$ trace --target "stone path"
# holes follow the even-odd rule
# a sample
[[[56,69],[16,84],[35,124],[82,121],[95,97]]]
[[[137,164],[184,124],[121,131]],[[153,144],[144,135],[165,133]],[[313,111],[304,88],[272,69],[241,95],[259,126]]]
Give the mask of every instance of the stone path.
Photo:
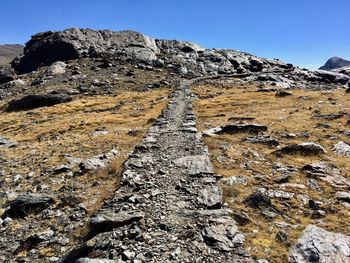
[[[238,230],[236,223],[229,215],[229,210],[222,207],[222,194],[221,189],[217,184],[217,179],[214,175],[207,148],[201,140],[196,128],[196,120],[192,107],[193,96],[188,86],[197,80],[183,81],[175,91],[167,107],[156,121],[141,144],[137,146],[134,152],[126,162],[120,189],[116,193],[113,199],[105,203],[100,211],[91,219],[90,236],[87,242],[77,247],[63,258],[59,262],[137,262],[251,262],[250,257],[246,255],[242,247],[244,237]]]

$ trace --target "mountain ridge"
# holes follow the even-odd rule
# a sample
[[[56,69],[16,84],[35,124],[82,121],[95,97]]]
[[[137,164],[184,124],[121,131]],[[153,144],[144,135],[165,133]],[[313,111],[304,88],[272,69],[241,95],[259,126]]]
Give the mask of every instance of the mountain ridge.
[[[0,47],[0,65],[3,65],[10,62],[17,56],[23,52],[23,48],[25,47],[19,44],[1,44]]]
[[[350,61],[344,59],[336,56],[333,57],[327,60],[327,62],[321,67],[318,69],[325,70],[330,70],[339,69],[345,67],[350,67]]]

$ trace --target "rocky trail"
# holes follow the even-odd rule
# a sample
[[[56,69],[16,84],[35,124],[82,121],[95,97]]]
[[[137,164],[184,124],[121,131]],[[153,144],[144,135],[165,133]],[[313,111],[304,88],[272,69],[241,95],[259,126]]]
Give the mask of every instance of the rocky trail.
[[[196,80],[182,82],[175,91],[167,107],[149,130],[144,140],[125,163],[120,189],[116,192],[113,199],[105,203],[101,209],[91,220],[89,238],[85,243],[77,247],[63,258],[59,262],[116,262],[120,260],[128,262],[252,262],[242,248],[244,237],[238,230],[236,223],[229,215],[229,210],[222,207],[222,192],[214,175],[207,148],[203,143],[196,129],[196,118],[193,112],[192,103],[193,96],[188,86]]]

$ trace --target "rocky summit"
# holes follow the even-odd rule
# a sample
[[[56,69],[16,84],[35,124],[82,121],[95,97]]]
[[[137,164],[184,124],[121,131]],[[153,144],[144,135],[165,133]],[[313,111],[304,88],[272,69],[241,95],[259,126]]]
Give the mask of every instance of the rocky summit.
[[[350,67],[350,61],[337,57],[333,57],[328,60],[327,61],[322,67],[319,68],[322,70],[331,70],[338,69],[346,67]]]
[[[281,61],[262,58],[247,53],[226,49],[207,49],[186,41],[156,39],[133,31],[94,30],[73,28],[57,32],[36,33],[26,44],[23,53],[0,67],[0,262],[58,262],[62,263],[143,262],[250,262],[255,263],[278,262],[350,262],[350,114],[349,93],[350,70],[307,70]]]

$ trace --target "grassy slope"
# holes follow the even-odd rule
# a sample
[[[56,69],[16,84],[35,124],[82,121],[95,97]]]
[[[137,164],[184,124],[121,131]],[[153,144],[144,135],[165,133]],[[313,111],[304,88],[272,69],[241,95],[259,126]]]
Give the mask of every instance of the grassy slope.
[[[282,189],[271,180],[279,174],[274,174],[273,164],[279,162],[286,166],[301,167],[312,162],[325,161],[335,164],[342,171],[342,175],[350,179],[349,158],[336,155],[331,151],[332,146],[340,140],[350,142],[348,138],[341,135],[342,131],[348,129],[345,118],[328,121],[314,118],[314,114],[318,112],[324,114],[330,113],[349,112],[350,106],[348,99],[344,94],[344,90],[335,90],[329,93],[322,93],[318,91],[307,91],[297,90],[293,92],[293,96],[282,98],[275,97],[273,93],[257,93],[257,85],[248,85],[237,83],[214,84],[197,86],[192,89],[198,97],[195,107],[199,121],[198,128],[202,131],[212,126],[224,125],[230,122],[229,118],[235,116],[247,116],[255,118],[254,123],[268,125],[268,133],[279,139],[281,145],[310,141],[321,144],[328,152],[323,156],[315,157],[293,156],[284,156],[279,158],[271,154],[274,149],[262,145],[245,143],[240,141],[244,134],[228,135],[222,135],[215,137],[206,137],[205,141],[209,147],[214,165],[217,173],[227,176],[245,175],[249,178],[247,186],[225,187],[226,200],[234,210],[248,213],[252,222],[241,228],[247,235],[246,245],[251,254],[259,258],[266,258],[274,262],[286,262],[289,245],[284,245],[276,240],[276,235],[281,229],[278,225],[264,218],[259,211],[247,207],[241,203],[247,196],[261,187],[269,189]],[[274,222],[285,222],[291,225],[286,229],[289,236],[289,244],[293,243],[307,224],[313,223],[330,230],[350,234],[350,211],[334,200],[334,194],[337,190],[328,184],[319,180],[318,183],[321,188],[319,192],[313,191],[308,188],[300,189],[296,186],[286,186],[281,190],[297,194],[306,194],[314,200],[322,202],[321,208],[325,210],[327,214],[324,218],[312,219],[308,209],[296,196],[289,200],[283,200],[273,199],[273,203],[283,212],[283,216],[278,216]],[[297,172],[292,177],[290,183],[307,185],[307,178],[301,172]],[[299,133],[307,131],[310,135],[309,139],[303,138],[287,139],[282,136],[286,133]],[[331,128],[313,128],[319,123],[328,123]]]

